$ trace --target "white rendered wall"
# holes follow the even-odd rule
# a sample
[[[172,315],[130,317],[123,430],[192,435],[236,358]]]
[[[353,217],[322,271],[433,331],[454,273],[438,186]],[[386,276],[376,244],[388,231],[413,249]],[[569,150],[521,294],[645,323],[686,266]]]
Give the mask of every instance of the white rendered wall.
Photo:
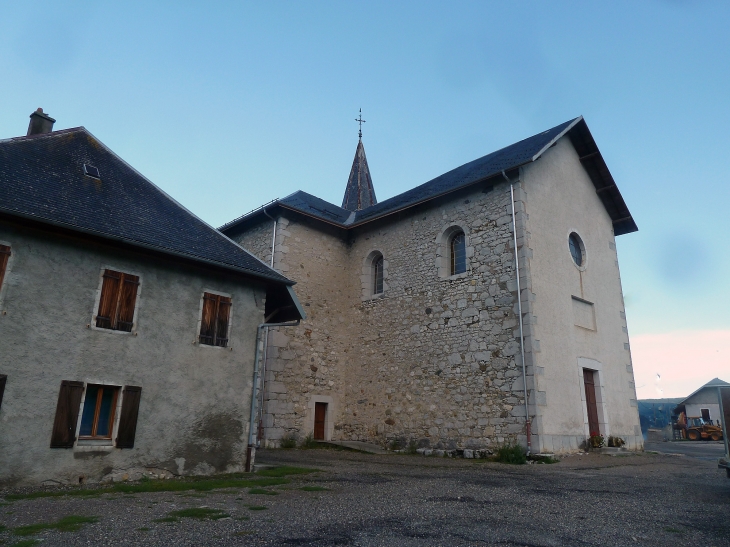
[[[565,136],[538,161],[525,167],[522,173],[523,187],[526,193],[527,233],[526,265],[531,275],[531,316],[536,387],[535,450],[554,452],[575,450],[588,435],[587,417],[582,368],[597,370],[596,395],[601,433],[623,437],[630,448],[641,448],[641,437],[621,285],[611,220],[569,139]],[[578,268],[573,261],[567,244],[570,232],[576,232],[584,242],[586,255],[584,268]],[[593,303],[595,330],[586,327],[586,302]]]

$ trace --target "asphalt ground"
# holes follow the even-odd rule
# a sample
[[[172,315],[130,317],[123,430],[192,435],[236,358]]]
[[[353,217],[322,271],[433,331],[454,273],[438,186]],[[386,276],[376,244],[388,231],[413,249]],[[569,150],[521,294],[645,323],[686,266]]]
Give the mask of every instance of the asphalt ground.
[[[41,540],[43,545],[114,545],[379,546],[478,546],[489,545],[535,547],[560,546],[730,546],[730,482],[712,461],[658,454],[615,456],[593,454],[568,457],[556,464],[513,466],[489,462],[400,455],[376,455],[321,449],[258,451],[257,464],[311,467],[320,472],[292,477],[291,483],[263,489],[278,495],[257,494],[245,489],[179,493],[104,494],[93,498],[65,497],[0,501],[0,523],[8,528],[0,534],[6,546],[25,539]],[[45,530],[22,538],[13,531],[24,525],[55,522],[68,515],[97,516],[99,520],[76,531]],[[218,509],[231,517],[215,520],[178,519],[170,522],[155,521],[184,508]]]
[[[665,454],[679,454],[693,458],[701,459],[715,462],[725,454],[724,441],[668,441],[666,442],[645,442],[645,451],[654,451]]]

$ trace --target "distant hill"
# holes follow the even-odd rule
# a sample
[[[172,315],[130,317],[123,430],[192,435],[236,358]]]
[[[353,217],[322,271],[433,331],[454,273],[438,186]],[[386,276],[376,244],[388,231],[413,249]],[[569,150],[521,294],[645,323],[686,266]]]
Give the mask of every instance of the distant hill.
[[[671,424],[671,415],[673,410],[679,402],[685,398],[679,398],[643,399],[638,401],[638,407],[640,419],[641,429],[644,436],[649,428],[656,428],[661,429],[670,424]]]

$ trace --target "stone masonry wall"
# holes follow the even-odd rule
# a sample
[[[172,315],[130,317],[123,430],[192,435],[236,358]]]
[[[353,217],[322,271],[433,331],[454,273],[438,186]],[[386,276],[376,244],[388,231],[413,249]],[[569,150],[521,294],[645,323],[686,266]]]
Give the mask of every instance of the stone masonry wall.
[[[487,447],[510,440],[524,442],[524,407],[522,375],[517,332],[516,291],[508,185],[502,184],[493,189],[482,187],[468,193],[450,194],[449,200],[414,209],[392,221],[382,222],[345,237],[334,229],[329,232],[323,224],[290,215],[279,222],[274,268],[298,282],[295,289],[309,317],[298,327],[271,331],[266,369],[265,438],[271,443],[286,434],[306,435],[313,430],[314,401],[328,402],[327,438],[361,440],[380,443],[417,441],[421,446],[446,447]],[[457,226],[467,235],[468,272],[454,276],[446,275],[448,234]],[[385,259],[385,289],[382,295],[369,297],[367,256],[378,250]],[[259,225],[233,238],[262,258],[265,241],[270,245],[270,223],[268,234]]]
[[[524,432],[524,397],[515,308],[516,292],[509,186],[502,184],[485,193],[482,188],[467,194],[451,195],[449,201],[424,208],[394,222],[358,235],[350,253],[354,265],[375,248],[382,253],[387,263],[386,289],[381,297],[363,300],[359,306],[359,334],[351,351],[358,354],[359,362],[348,370],[348,387],[342,431],[344,437],[383,442],[412,440],[438,448],[483,447],[521,439]],[[448,257],[447,233],[457,225],[467,236],[467,273],[451,276],[443,270]]]

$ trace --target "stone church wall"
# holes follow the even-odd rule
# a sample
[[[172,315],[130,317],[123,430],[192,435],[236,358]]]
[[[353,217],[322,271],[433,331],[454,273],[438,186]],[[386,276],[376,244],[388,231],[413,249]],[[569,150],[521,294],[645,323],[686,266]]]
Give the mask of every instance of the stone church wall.
[[[279,221],[274,267],[297,282],[295,289],[309,317],[298,327],[282,329],[270,333],[266,375],[267,383],[264,422],[267,442],[275,442],[286,434],[306,435],[313,431],[315,402],[328,402],[326,438],[364,440],[381,444],[414,442],[435,447],[487,447],[507,441],[524,441],[524,405],[516,314],[516,290],[508,184],[500,184],[495,188],[480,187],[470,192],[449,195],[449,200],[420,208],[347,236],[318,222],[291,215]],[[457,226],[467,234],[468,272],[450,277],[446,271],[448,234]],[[270,246],[271,222],[253,227],[234,239],[264,259],[266,240]],[[382,253],[385,263],[384,294],[370,298],[368,257],[375,251]]]
[[[518,339],[516,335],[516,287],[508,185],[502,184],[484,194],[484,187],[471,192],[451,195],[448,201],[425,207],[397,220],[358,234],[351,250],[352,264],[358,266],[373,249],[381,252],[386,262],[385,290],[381,296],[362,299],[358,308],[359,332],[351,351],[359,357],[348,368],[348,387],[342,427],[343,436],[353,439],[406,442],[415,439],[421,446],[446,447],[484,447],[520,439],[524,433],[524,402]],[[455,226],[463,230],[467,239],[467,273],[447,276],[448,234]]]

